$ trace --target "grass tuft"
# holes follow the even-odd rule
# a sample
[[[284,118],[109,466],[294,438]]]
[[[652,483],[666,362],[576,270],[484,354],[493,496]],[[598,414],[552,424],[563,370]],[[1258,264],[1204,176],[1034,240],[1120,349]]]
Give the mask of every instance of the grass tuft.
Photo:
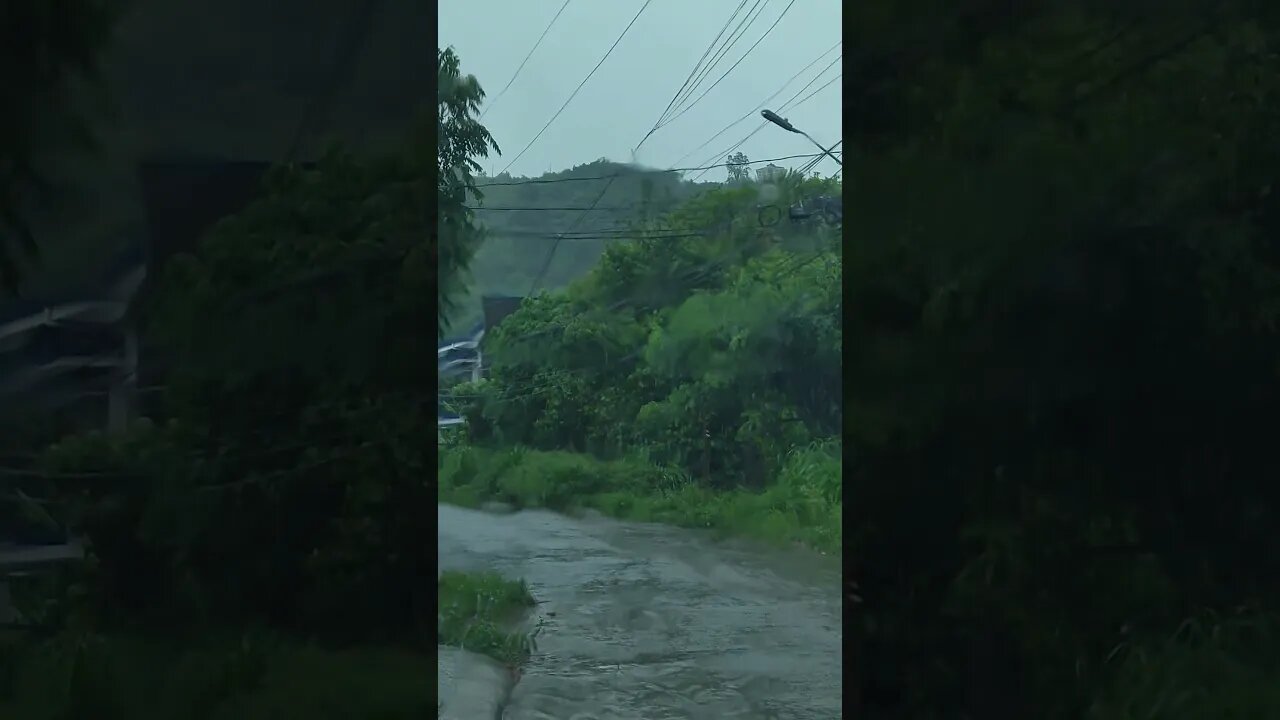
[[[523,632],[518,626],[525,612],[536,603],[524,582],[505,579],[494,573],[465,573],[449,571],[441,574],[438,583],[439,607],[438,644],[453,646],[486,655],[510,666],[522,664],[534,650],[534,633]]]

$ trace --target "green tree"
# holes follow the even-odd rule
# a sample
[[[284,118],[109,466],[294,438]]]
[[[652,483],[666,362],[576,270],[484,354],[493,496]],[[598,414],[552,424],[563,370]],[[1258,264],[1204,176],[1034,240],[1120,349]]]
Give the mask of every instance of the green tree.
[[[728,175],[728,181],[731,183],[738,183],[750,180],[750,170],[749,159],[743,152],[738,152],[730,155],[726,158],[726,167]]]
[[[447,325],[447,319],[464,287],[464,274],[483,236],[468,205],[470,199],[482,200],[484,195],[475,187],[474,176],[483,170],[478,160],[488,157],[490,151],[501,152],[490,133],[478,120],[479,106],[485,94],[475,76],[460,74],[460,60],[451,48],[438,51],[437,180],[437,228],[435,240],[435,257],[438,273],[439,326],[442,332]]]
[[[108,44],[120,12],[119,3],[108,0],[52,0],[48,2],[0,1],[0,42],[7,56],[0,73],[0,142],[0,292],[15,292],[22,277],[23,262],[36,258],[38,246],[28,218],[33,205],[49,201],[56,193],[57,183],[42,166],[50,153],[91,150],[95,143],[83,110],[76,106],[73,95],[79,81],[97,82],[101,54]]]

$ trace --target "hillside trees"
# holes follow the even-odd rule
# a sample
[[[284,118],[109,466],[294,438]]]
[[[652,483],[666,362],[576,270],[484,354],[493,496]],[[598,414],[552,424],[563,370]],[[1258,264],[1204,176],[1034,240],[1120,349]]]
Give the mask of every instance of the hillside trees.
[[[492,365],[489,379],[454,390],[477,440],[592,453],[605,459],[641,451],[656,462],[680,469],[710,485],[763,484],[789,449],[840,434],[840,245],[838,232],[761,227],[755,187],[741,187],[708,192],[649,224],[640,239],[610,245],[594,269],[562,293],[537,295],[511,316],[485,342]],[[829,182],[792,178],[787,193],[809,196],[839,191]]]

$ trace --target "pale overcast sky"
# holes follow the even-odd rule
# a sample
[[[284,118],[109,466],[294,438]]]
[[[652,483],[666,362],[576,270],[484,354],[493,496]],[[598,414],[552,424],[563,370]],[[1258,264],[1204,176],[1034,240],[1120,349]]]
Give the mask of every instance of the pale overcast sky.
[[[582,164],[602,157],[664,168],[723,163],[725,153],[762,123],[757,106],[781,90],[767,105],[827,147],[840,140],[842,103],[841,56],[841,1],[825,0],[652,0],[613,52],[562,113],[522,157],[514,159],[563,104],[645,4],[644,0],[571,0],[504,96],[499,94],[561,6],[564,0],[439,0],[439,47],[452,46],[460,57],[462,73],[475,75],[487,93],[484,121],[504,153],[483,164],[496,173],[514,161],[508,172],[529,177]],[[648,138],[633,159],[632,150],[649,131],[739,4],[744,6],[728,30],[732,31],[759,1],[764,7],[689,100],[699,96],[764,35],[764,39],[713,89],[686,112]],[[754,161],[818,151],[805,137],[768,124],[737,149]],[[826,158],[814,169],[828,175],[838,167]],[[748,112],[749,116],[698,150],[712,136]],[[725,170],[717,167],[701,179],[724,180]],[[798,168],[808,159],[796,159],[777,164]],[[778,109],[791,98],[799,107]],[[788,80],[815,61],[811,66],[788,84]]]

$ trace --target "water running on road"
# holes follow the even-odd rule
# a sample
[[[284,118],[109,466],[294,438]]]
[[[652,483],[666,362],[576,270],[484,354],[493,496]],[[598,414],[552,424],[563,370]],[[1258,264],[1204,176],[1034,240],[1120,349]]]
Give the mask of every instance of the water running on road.
[[[439,509],[439,562],[442,570],[491,570],[528,581],[544,623],[535,653],[512,692],[502,717],[506,720],[829,720],[840,717],[842,695],[840,569],[838,560],[803,551],[774,550],[712,541],[703,534],[665,526],[624,523],[597,517],[577,519],[542,511],[496,514],[441,505]]]

